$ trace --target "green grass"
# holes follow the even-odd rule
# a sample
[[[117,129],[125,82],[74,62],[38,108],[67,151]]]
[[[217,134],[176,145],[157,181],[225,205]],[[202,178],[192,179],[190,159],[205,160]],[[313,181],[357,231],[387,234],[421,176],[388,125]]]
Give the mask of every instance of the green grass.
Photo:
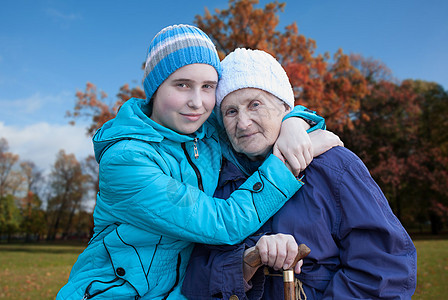
[[[58,291],[67,281],[70,270],[77,258],[84,248],[84,246],[45,245],[37,244],[17,244],[11,245],[1,244],[0,249],[0,299],[54,299]]]
[[[415,240],[414,243],[417,249],[417,258],[418,256],[417,265],[417,288],[415,293],[413,299],[447,299],[448,291],[448,240]]]
[[[12,245],[0,244],[0,299],[54,299],[59,289],[66,283],[70,270],[78,255],[83,250],[85,246],[32,244],[16,244]],[[418,278],[417,288],[413,299],[444,299],[448,294],[448,240],[422,240],[418,239],[414,241],[418,255]]]

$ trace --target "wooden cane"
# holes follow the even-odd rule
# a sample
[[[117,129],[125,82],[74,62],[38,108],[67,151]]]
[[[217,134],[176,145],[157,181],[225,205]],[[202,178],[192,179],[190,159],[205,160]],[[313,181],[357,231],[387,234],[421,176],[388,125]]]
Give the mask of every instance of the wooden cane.
[[[298,253],[292,265],[292,268],[283,271],[284,291],[284,300],[296,300],[294,278],[295,278],[293,269],[300,259],[302,259],[308,255],[311,251],[309,247],[304,244],[300,244],[298,247]],[[253,246],[253,249],[248,252],[244,259],[245,263],[254,268],[258,267],[262,265],[261,258],[257,248]]]

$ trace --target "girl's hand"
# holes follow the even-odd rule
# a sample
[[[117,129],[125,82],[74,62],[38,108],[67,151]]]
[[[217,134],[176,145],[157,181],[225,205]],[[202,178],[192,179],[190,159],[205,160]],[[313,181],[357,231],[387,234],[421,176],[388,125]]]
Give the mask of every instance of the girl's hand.
[[[342,142],[338,136],[331,132],[330,131],[317,129],[310,133],[309,136],[311,140],[313,149],[314,157],[316,157],[324,153],[330,149],[336,146],[344,146],[343,142]]]
[[[310,137],[306,131],[310,126],[303,120],[301,118],[291,117],[284,121],[282,124],[279,136],[273,147],[273,154],[283,161],[292,173],[296,176],[310,164],[313,158],[313,146]]]

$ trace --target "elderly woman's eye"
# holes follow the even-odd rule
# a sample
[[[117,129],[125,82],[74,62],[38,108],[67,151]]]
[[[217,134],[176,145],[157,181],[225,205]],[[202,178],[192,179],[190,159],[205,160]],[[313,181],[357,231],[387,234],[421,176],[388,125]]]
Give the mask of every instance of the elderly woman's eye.
[[[252,101],[251,104],[252,109],[253,108],[258,108],[256,107],[260,106],[260,102],[258,101]]]
[[[227,116],[232,116],[236,114],[238,112],[234,109],[228,109],[225,114]]]

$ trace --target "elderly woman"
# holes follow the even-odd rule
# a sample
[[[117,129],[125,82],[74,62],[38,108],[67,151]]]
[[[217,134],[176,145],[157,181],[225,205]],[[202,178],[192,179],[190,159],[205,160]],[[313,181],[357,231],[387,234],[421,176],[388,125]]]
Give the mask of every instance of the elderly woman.
[[[230,298],[235,299],[283,299],[283,282],[278,269],[290,267],[297,250],[297,243],[304,243],[311,248],[311,254],[305,258],[301,270],[296,266],[296,280],[307,299],[352,299],[357,298],[410,299],[416,287],[416,250],[409,236],[391,210],[387,200],[363,163],[354,153],[343,147],[334,147],[312,161],[300,178],[305,184],[300,191],[287,202],[256,234],[237,246],[215,246],[197,245],[190,260],[182,292],[190,299]],[[279,132],[282,119],[290,109],[293,93],[287,76],[280,64],[269,54],[256,50],[237,49],[222,61],[223,74],[217,89],[217,108],[234,151],[226,154],[235,156],[237,165],[227,162],[222,166],[216,197],[225,198],[251,175],[271,151]],[[262,268],[251,268],[243,262],[248,248],[256,246],[266,267]]]

